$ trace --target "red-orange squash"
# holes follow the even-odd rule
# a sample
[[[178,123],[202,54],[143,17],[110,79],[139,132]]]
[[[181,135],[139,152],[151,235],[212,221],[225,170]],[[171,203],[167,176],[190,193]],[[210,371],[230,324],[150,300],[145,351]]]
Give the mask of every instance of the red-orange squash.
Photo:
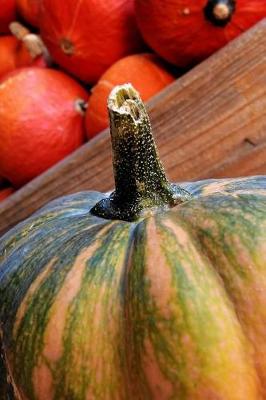
[[[12,194],[13,194],[15,190],[13,190],[15,189],[11,187],[8,187],[4,188],[0,188],[0,202],[4,200]]]
[[[0,316],[2,336],[2,353],[8,372],[1,375],[8,381],[0,386],[0,392],[5,393],[6,384],[12,384],[18,399],[31,400],[266,400],[266,176],[172,184],[167,180],[152,137],[149,120],[138,94],[129,85],[114,89],[109,99],[114,172],[116,188],[111,195],[93,191],[78,193],[55,200],[3,236],[0,242]]]
[[[173,74],[169,72],[164,64],[156,55],[150,54],[137,54],[125,57],[113,64],[102,76],[92,90],[92,93],[89,100],[85,118],[86,122],[86,129],[88,138],[91,138],[108,126],[108,114],[106,106],[107,99],[113,87],[119,84],[130,82],[138,91],[145,102],[176,79]]]
[[[29,52],[28,44],[19,40],[15,37],[11,35],[4,36],[0,36],[0,53],[1,57],[0,68],[0,79],[6,74],[18,68],[29,66],[33,66],[46,67],[47,63],[44,57],[40,55],[36,56]]]
[[[9,25],[16,17],[16,4],[15,0],[0,0],[0,34],[3,33],[9,33]]]
[[[151,48],[168,61],[179,66],[185,66],[196,63],[204,59],[253,25],[262,18],[266,16],[266,0],[135,0],[136,8],[137,21],[144,38]]]
[[[0,36],[0,52],[1,56],[0,71],[0,79],[7,73],[17,68],[17,56],[20,52],[20,57],[24,60],[26,65],[32,62],[32,58],[23,44],[17,39],[11,35],[4,36]]]
[[[18,11],[25,21],[29,23],[34,27],[38,27],[39,23],[39,18],[40,10],[41,0],[16,0]]]
[[[61,66],[81,80],[94,84],[109,66],[122,57],[140,50],[142,42],[136,26],[133,0],[87,0],[79,1],[67,0],[63,1],[59,0],[43,0],[41,10],[40,21],[41,35],[51,54],[54,60]]]
[[[85,141],[85,130],[83,110],[83,106],[87,100],[88,96],[85,90],[73,79],[61,72],[46,68],[25,68],[8,75],[0,84],[0,175],[6,178],[16,187],[23,185],[50,167],[80,146]]]

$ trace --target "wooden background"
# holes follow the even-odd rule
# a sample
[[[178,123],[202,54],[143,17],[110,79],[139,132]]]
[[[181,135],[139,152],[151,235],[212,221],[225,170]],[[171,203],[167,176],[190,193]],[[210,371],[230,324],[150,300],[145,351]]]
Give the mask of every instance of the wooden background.
[[[148,109],[162,160],[172,181],[217,177],[266,174],[266,19],[182,77],[148,103]],[[62,195],[88,189],[107,191],[111,189],[113,185],[109,133],[105,131],[57,165],[18,191],[0,204],[0,234],[27,217],[50,200]]]

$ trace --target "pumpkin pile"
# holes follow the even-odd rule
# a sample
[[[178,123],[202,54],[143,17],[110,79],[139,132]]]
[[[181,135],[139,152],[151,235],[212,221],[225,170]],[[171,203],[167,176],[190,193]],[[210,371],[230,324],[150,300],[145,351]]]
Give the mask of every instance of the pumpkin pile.
[[[106,107],[107,96],[115,85],[131,82],[140,93],[145,102],[198,62],[204,59],[261,19],[266,16],[266,2],[259,0],[87,0],[80,1],[66,0],[0,0],[0,190],[10,194],[61,160],[107,127],[109,122]],[[6,187],[12,187],[8,192]]]
[[[0,366],[2,370],[1,399],[52,400],[118,399],[127,400],[183,399],[188,400],[266,400],[266,250],[266,176],[172,184],[167,179],[156,149],[147,112],[136,90],[130,84],[116,87],[110,94],[108,104],[111,126],[115,190],[109,195],[97,192],[84,192],[60,198],[50,203],[2,237],[0,244],[0,317],[2,344]]]

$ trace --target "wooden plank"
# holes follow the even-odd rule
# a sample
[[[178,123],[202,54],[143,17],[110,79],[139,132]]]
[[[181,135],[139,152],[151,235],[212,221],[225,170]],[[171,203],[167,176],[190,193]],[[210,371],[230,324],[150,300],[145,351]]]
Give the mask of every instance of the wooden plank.
[[[171,180],[175,181],[213,177],[234,176],[258,174],[266,174],[266,40],[266,20],[264,20],[204,62],[179,79],[151,101],[148,106],[151,119],[161,156]],[[85,145],[63,161],[24,187],[0,205],[0,233],[4,232],[52,199],[62,195],[88,189],[104,191],[110,190],[113,185],[110,144],[108,130]]]

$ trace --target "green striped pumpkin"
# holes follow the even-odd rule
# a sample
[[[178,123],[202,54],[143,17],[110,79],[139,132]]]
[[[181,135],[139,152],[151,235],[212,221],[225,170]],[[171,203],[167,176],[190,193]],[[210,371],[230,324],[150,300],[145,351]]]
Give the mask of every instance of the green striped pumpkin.
[[[139,96],[129,84],[114,89],[109,98],[114,169],[116,189],[110,196],[97,192],[83,192],[55,200],[5,235],[0,242],[0,310],[2,349],[1,399],[44,400],[252,400],[266,400],[266,176],[233,179],[209,180],[191,183],[171,184],[167,181],[154,144],[147,115]]]

